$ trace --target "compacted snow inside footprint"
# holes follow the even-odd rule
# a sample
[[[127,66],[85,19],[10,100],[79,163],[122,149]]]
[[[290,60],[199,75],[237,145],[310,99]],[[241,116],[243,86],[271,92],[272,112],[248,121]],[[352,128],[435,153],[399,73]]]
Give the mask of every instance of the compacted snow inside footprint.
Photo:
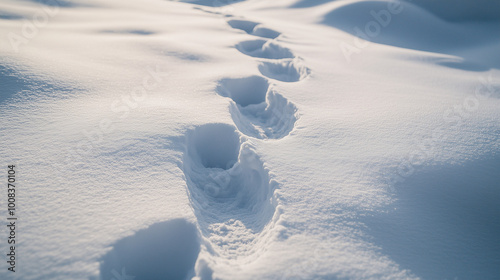
[[[285,137],[292,131],[297,120],[297,108],[284,97],[271,88],[268,80],[259,76],[252,76],[243,78],[229,78],[221,80],[216,90],[222,96],[231,98],[232,100],[230,107],[231,114],[234,122],[240,131],[249,136],[261,139],[279,139]]]
[[[229,258],[246,257],[253,254],[256,249],[254,245],[260,241],[258,237],[265,233],[265,228],[273,217],[276,205],[273,199],[273,194],[276,187],[250,143],[244,141],[234,126],[216,123],[200,126],[189,132],[187,136],[186,149],[182,167],[185,175],[191,202],[204,236],[208,238],[214,247],[215,253]]]
[[[307,67],[303,66],[299,58],[293,59],[285,59],[274,61],[265,61],[261,62],[258,68],[262,75],[266,76],[266,77],[284,82],[296,82],[301,80],[305,78],[309,75],[310,71]]]

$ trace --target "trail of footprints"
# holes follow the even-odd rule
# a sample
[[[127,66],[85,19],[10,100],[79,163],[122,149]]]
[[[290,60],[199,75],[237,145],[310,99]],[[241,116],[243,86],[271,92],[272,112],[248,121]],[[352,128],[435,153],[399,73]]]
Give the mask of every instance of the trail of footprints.
[[[230,19],[227,23],[232,27],[260,38],[239,43],[235,47],[243,54],[259,59],[259,70],[263,76],[252,76],[240,78],[226,78],[219,81],[215,91],[221,96],[228,98],[230,103],[229,109],[235,126],[218,123],[213,123],[200,126],[188,132],[182,168],[185,175],[191,202],[199,223],[203,235],[210,243],[207,249],[211,254],[229,259],[242,259],[257,255],[267,241],[268,230],[279,215],[276,211],[277,203],[274,192],[278,184],[270,178],[269,173],[247,137],[251,137],[264,140],[271,139],[280,139],[287,136],[292,131],[297,120],[297,107],[276,91],[269,79],[285,82],[296,82],[306,77],[310,72],[289,49],[281,46],[276,40],[281,34],[258,23],[241,19]]]
[[[231,113],[233,120],[240,131],[249,136],[261,139],[279,139],[288,135],[292,130],[296,121],[296,107],[276,91],[267,78],[287,82],[298,82],[309,75],[309,69],[302,65],[300,58],[296,57],[289,49],[281,46],[274,40],[282,34],[268,28],[259,23],[241,19],[232,19],[227,22],[231,27],[241,30],[249,34],[261,38],[241,42],[235,46],[243,54],[259,59],[259,70],[264,77],[254,76],[243,78],[228,78],[220,81],[216,91],[222,96],[232,98]]]

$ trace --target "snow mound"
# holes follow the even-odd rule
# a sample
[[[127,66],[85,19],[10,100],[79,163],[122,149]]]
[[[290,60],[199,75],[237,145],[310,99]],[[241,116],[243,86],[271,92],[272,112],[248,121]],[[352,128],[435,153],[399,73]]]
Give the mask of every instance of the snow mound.
[[[433,47],[451,47],[463,44],[469,42],[468,38],[464,38],[458,30],[425,10],[409,3],[388,1],[357,1],[350,2],[334,9],[323,17],[322,23],[328,25],[338,28],[368,41],[408,48],[430,49]]]
[[[432,6],[436,1],[420,6],[412,3],[397,1],[380,1],[347,1],[337,6],[327,13],[320,22],[356,36],[358,39],[348,46],[344,43],[344,48],[349,50],[364,48],[370,42],[423,51],[432,52],[456,56],[464,59],[465,64],[475,65],[480,64],[487,68],[500,66],[500,60],[496,58],[494,51],[488,51],[489,55],[483,58],[477,55],[479,48],[499,46],[500,38],[491,36],[499,27],[490,24],[470,23],[457,23],[446,21],[422,7]],[[467,69],[466,65],[461,67]]]
[[[444,20],[453,22],[476,21],[496,21],[500,20],[500,2],[496,0],[441,0],[437,1],[433,0],[401,0],[401,2],[411,3],[424,9],[438,17]],[[333,2],[340,2],[342,1],[330,0],[299,0],[289,6],[292,8],[309,8],[322,5]]]

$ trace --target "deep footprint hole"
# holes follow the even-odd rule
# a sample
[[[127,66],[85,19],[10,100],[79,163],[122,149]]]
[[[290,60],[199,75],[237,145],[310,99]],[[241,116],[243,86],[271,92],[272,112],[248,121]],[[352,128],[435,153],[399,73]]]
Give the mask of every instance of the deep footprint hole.
[[[232,28],[241,30],[249,34],[265,38],[274,39],[281,35],[281,33],[272,29],[265,27],[264,27],[259,23],[245,20],[241,20],[233,19],[235,20],[230,20],[227,22]]]
[[[263,47],[266,42],[266,40],[259,39],[257,40],[253,40],[240,42],[237,46],[238,49],[244,53],[246,52],[247,53],[254,52],[258,50],[263,48]]]
[[[253,29],[252,34],[253,35],[265,38],[274,39],[281,35],[281,33],[272,29],[260,26],[257,26],[257,27]]]
[[[205,168],[214,168],[229,169],[237,162],[240,146],[240,137],[235,127],[227,124],[215,123],[217,124],[207,124],[196,128],[190,138],[189,149],[192,151],[191,156],[197,158]]]
[[[141,230],[132,236],[126,237],[120,240],[113,245],[113,249],[104,256],[100,268],[100,279],[104,280],[113,279],[133,279],[162,280],[166,279],[177,280],[185,280],[189,276],[193,276],[194,268],[200,249],[200,245],[197,228],[192,224],[183,219],[177,219],[155,224],[146,229]]]
[[[220,81],[218,86],[217,91],[220,95],[231,98],[235,103],[243,107],[253,104],[259,104],[265,101],[267,92],[269,88],[269,84],[268,80],[262,77],[258,76],[252,76],[244,78],[224,79]]]
[[[294,58],[293,52],[287,48],[281,46],[275,42],[260,39],[256,40],[243,41],[237,44],[236,47],[242,53],[252,57],[271,59],[275,59]]]
[[[274,79],[285,82],[295,82],[299,81],[303,79],[309,75],[309,69],[303,66],[295,60],[286,59],[281,61],[261,62],[258,67],[258,68],[262,75]]]
[[[233,28],[242,30],[249,34],[253,33],[254,28],[260,23],[244,20],[229,20],[227,23]]]

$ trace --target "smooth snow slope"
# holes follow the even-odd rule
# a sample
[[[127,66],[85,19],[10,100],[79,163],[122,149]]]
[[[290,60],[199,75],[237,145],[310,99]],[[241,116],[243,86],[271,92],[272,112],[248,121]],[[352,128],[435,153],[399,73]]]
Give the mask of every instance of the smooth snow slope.
[[[18,233],[16,273],[9,272],[3,260],[0,271],[0,279],[227,279],[498,279],[500,275],[500,70],[500,14],[496,1],[359,1],[294,0],[78,1],[27,1],[1,0],[0,5],[0,146],[1,165],[17,164]],[[7,242],[1,241],[0,252],[7,252]],[[6,226],[1,227],[2,240],[7,240]]]

